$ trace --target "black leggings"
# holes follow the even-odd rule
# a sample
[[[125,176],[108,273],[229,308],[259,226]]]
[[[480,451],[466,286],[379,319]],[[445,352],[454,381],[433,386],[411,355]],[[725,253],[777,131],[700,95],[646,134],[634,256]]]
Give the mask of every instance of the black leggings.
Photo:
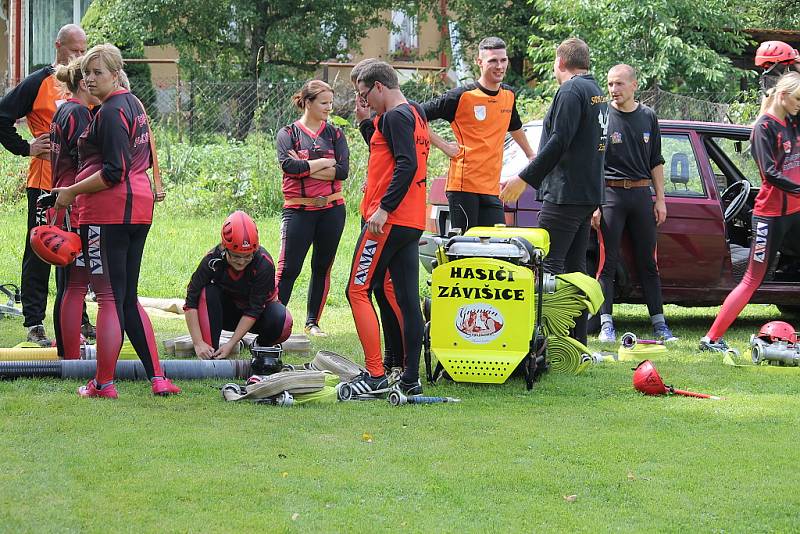
[[[606,202],[602,209],[601,229],[598,235],[600,245],[599,280],[605,298],[599,313],[611,315],[613,309],[615,273],[620,257],[620,247],[623,231],[627,231],[630,238],[641,285],[650,316],[664,313],[661,291],[661,284],[656,261],[656,244],[657,234],[650,187],[639,187],[628,189],[616,187],[606,187]]]
[[[463,233],[473,226],[492,226],[505,222],[503,204],[497,195],[482,194],[470,192],[448,191],[446,194],[448,201],[450,214],[451,228],[460,228]]]
[[[539,226],[548,231],[550,238],[550,251],[544,262],[545,271],[555,274],[562,274],[570,272],[579,272],[586,273],[586,257],[591,224],[591,216],[597,206],[585,205],[559,205],[544,201],[539,216]],[[587,343],[587,322],[588,312],[584,311],[582,315],[576,319],[576,325],[572,337],[583,344]]]
[[[204,341],[215,349],[219,349],[219,340],[222,329],[234,331],[243,315],[242,311],[238,309],[230,298],[226,298],[222,290],[217,285],[211,284],[202,288],[198,309],[198,313],[202,336]],[[284,342],[290,336],[292,327],[292,318],[287,308],[277,300],[266,304],[265,308],[249,331],[258,334],[256,341],[259,346],[269,346]]]
[[[288,305],[295,282],[301,271],[309,248],[313,245],[311,264],[311,277],[308,290],[306,326],[319,324],[326,301],[330,284],[330,272],[344,227],[346,215],[345,204],[321,210],[303,210],[291,208],[284,208],[282,217],[281,234],[281,248],[277,274],[279,297],[281,303]]]
[[[25,236],[25,242],[22,263],[21,288],[21,298],[24,321],[24,326],[28,327],[38,325],[43,323],[45,316],[51,265],[43,261],[35,254],[30,246],[29,234],[32,228],[40,224],[45,224],[43,212],[37,209],[36,201],[40,195],[46,191],[35,188],[27,188],[26,192],[27,200],[27,232]]]
[[[138,301],[138,283],[143,252],[150,225],[111,224],[107,225],[81,225],[81,238],[83,246],[83,255],[91,284],[97,296],[98,304],[97,327],[97,371],[95,380],[101,385],[113,381],[116,364],[123,341],[123,333],[127,336],[143,364],[148,377],[162,376],[156,341],[149,318]]]

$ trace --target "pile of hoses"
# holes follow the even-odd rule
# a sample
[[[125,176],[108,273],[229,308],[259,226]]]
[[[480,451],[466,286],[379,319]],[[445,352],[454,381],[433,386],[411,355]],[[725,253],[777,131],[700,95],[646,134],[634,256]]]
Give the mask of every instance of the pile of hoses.
[[[596,313],[603,301],[602,291],[598,282],[594,279],[581,273],[569,273],[556,276],[556,289],[552,294],[543,294],[542,315],[542,330],[547,340],[547,352],[551,370],[558,373],[579,374],[591,365],[591,358],[585,356],[591,353],[585,345],[569,337],[569,331],[575,327],[575,319],[586,310],[592,313]]]

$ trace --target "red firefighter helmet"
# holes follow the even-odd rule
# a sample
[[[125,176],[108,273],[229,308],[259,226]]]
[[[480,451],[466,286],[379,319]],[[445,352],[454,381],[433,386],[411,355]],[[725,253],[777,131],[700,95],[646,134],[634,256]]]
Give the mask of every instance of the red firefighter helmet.
[[[668,393],[667,387],[664,384],[653,363],[649,360],[645,360],[637,366],[633,375],[633,386],[639,391],[647,395],[660,395]]]
[[[782,321],[772,321],[763,325],[760,329],[757,337],[770,342],[783,341],[793,344],[797,344],[798,340],[797,334],[794,327],[789,323]]]
[[[786,43],[781,41],[766,41],[761,43],[756,52],[755,59],[755,65],[766,68],[774,64],[783,63],[789,64],[800,63],[800,55],[797,50]]]
[[[72,232],[67,231],[53,225],[43,225],[32,228],[30,236],[30,244],[32,249],[40,259],[52,265],[64,267],[72,263],[81,251],[81,241],[79,235]]]
[[[237,210],[226,218],[223,224],[221,232],[221,237],[224,248],[234,253],[245,254],[253,252],[258,248],[259,244],[258,231],[256,225],[252,219],[247,213]]]

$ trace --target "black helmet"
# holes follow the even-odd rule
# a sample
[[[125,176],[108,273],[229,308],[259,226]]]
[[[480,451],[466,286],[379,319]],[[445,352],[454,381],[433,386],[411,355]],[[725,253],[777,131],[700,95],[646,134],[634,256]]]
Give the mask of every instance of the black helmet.
[[[256,375],[268,375],[280,372],[283,368],[283,364],[281,359],[282,353],[282,347],[278,345],[267,347],[257,346],[255,343],[249,348],[252,356],[251,363],[251,372]]]

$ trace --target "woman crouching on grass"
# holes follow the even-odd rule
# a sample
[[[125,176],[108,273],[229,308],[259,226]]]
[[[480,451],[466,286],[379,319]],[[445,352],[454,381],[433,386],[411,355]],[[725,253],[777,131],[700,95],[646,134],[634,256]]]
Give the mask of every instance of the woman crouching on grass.
[[[756,122],[751,135],[751,152],[759,168],[762,183],[755,201],[752,220],[750,256],[747,270],[742,280],[725,299],[721,310],[705,337],[700,340],[700,350],[726,351],[728,347],[722,337],[761,284],[768,269],[786,236],[800,233],[800,131],[796,122],[789,119],[800,111],[800,73],[790,72],[781,77],[762,104],[762,114]]]
[[[90,94],[85,84],[80,66],[82,58],[76,58],[67,65],[57,65],[55,72],[56,78],[72,96],[57,109],[50,127],[52,181],[55,188],[67,187],[75,183],[78,167],[78,140],[91,121],[92,116],[88,106],[100,104],[99,100]],[[88,318],[83,319],[85,305],[84,301],[88,288],[89,276],[82,255],[73,264],[56,268],[57,293],[54,308],[53,317],[58,354],[62,359],[80,359],[80,340],[82,325],[88,324]],[[70,214],[70,226],[74,232],[79,233],[78,209],[73,209]],[[57,220],[58,226],[63,224],[62,211]]]
[[[94,46],[81,60],[81,68],[88,91],[103,103],[77,143],[81,166],[74,185],[64,188],[54,188],[58,193],[56,208],[66,208],[77,198],[80,215],[80,231],[90,282],[96,294],[98,303],[97,328],[97,376],[77,390],[81,397],[118,398],[113,376],[123,340],[126,333],[151,381],[152,392],[157,395],[177,394],[181,390],[164,377],[150,320],[138,301],[138,281],[145,243],[152,221],[154,197],[147,171],[152,165],[151,130],[146,113],[140,101],[123,86],[126,80],[120,51],[111,44]]]
[[[344,227],[346,214],[342,192],[342,180],[347,178],[349,171],[349,152],[343,131],[327,121],[332,109],[334,90],[326,83],[315,79],[305,83],[301,90],[292,97],[293,104],[304,113],[300,119],[280,130],[277,137],[278,158],[283,172],[283,192],[285,199],[283,209],[281,231],[281,250],[278,265],[278,280],[279,300],[287,306],[296,280],[300,273],[309,248],[313,246],[305,328],[307,335],[325,336],[319,325],[330,285],[330,273]]]
[[[221,232],[221,243],[208,252],[192,276],[187,289],[185,316],[196,354],[202,359],[225,359],[248,331],[258,335],[255,342],[259,346],[271,346],[285,341],[291,333],[292,319],[288,309],[277,300],[274,263],[268,252],[259,245],[258,230],[253,220],[244,211],[236,211],[225,220]],[[220,334],[223,328],[234,332],[227,343],[219,345]]]

